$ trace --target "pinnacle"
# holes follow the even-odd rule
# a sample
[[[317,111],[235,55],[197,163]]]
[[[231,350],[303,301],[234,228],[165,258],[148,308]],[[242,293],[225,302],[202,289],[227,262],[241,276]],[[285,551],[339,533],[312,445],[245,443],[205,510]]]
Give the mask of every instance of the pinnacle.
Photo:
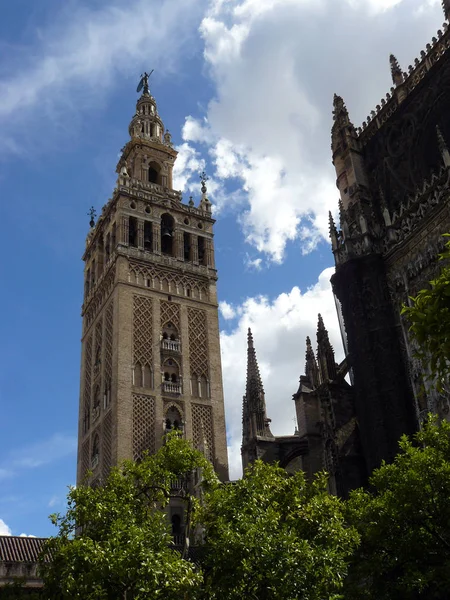
[[[442,8],[446,19],[448,20],[450,17],[450,0],[442,0]]]

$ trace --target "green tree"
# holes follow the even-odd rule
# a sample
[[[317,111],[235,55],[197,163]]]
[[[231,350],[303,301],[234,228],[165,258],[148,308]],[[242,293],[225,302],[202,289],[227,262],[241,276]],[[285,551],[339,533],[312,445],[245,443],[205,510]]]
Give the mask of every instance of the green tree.
[[[312,600],[336,598],[346,573],[348,560],[357,544],[358,536],[353,528],[346,527],[342,513],[344,504],[326,491],[326,475],[319,475],[312,484],[307,483],[303,471],[290,476],[283,468],[257,461],[246,472],[244,478],[232,484],[211,486],[206,492],[198,517],[204,528],[205,542],[205,591],[207,599],[234,600],[295,600]]]
[[[361,544],[353,561],[346,587],[346,598],[389,600],[445,599],[449,597],[450,585],[450,424],[430,417],[430,421],[410,439],[404,435],[400,444],[400,452],[392,464],[384,464],[373,473],[370,482],[372,487],[370,491],[358,490],[352,494],[347,506],[349,522],[355,526],[361,535]]]
[[[449,372],[450,348],[450,239],[446,244],[444,252],[439,256],[443,266],[437,278],[430,282],[430,287],[420,291],[416,298],[411,298],[412,306],[404,306],[402,312],[409,321],[411,333],[418,345],[417,355],[425,366],[431,370],[431,381],[437,385],[438,391],[442,391],[443,386],[448,380]],[[450,237],[449,233],[445,237]]]
[[[170,435],[163,446],[156,454],[145,457],[140,463],[126,462],[119,468],[113,469],[105,485],[93,488],[83,485],[69,490],[67,514],[52,516],[53,523],[59,527],[59,534],[48,541],[41,560],[41,569],[48,598],[95,599],[123,599],[132,600],[158,598],[167,599],[196,598],[202,582],[202,572],[172,547],[167,518],[162,508],[167,506],[174,482],[197,473],[201,470],[204,481],[215,480],[215,475],[209,462],[186,441],[175,435]],[[188,492],[185,497],[188,511],[196,499]],[[51,556],[51,561],[43,561],[44,556]]]

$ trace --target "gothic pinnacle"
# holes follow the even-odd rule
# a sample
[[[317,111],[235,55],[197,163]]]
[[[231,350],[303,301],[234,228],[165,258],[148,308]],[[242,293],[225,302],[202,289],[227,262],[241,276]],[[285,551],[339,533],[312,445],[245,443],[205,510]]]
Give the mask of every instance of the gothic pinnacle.
[[[396,58],[392,53],[389,58],[390,61],[391,73],[392,78],[393,82],[396,86],[401,84],[402,82],[403,84],[403,74],[397,59]]]
[[[450,166],[450,153],[446,143],[445,139],[439,126],[437,124],[436,127],[437,143],[440,152],[442,156],[443,161],[446,167]]]

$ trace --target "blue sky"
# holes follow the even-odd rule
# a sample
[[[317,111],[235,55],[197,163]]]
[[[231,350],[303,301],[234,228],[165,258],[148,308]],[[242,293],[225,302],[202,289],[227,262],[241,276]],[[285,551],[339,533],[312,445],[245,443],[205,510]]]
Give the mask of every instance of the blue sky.
[[[442,24],[443,16],[438,0],[179,0],[93,0],[89,1],[19,0],[3,5],[0,26],[0,171],[3,245],[1,310],[0,429],[0,532],[41,536],[53,533],[47,514],[63,509],[67,485],[75,482],[76,442],[81,320],[82,254],[88,227],[87,211],[92,204],[100,211],[115,186],[117,154],[126,142],[137,96],[135,90],[141,71],[155,69],[150,82],[162,118],[180,152],[175,187],[199,200],[198,172],[204,167],[210,176],[209,188],[217,219],[215,234],[221,308],[222,352],[231,472],[239,476],[240,417],[245,375],[245,328],[252,326],[274,432],[280,434],[294,430],[292,399],[304,365],[304,336],[314,334],[318,311],[322,313],[340,357],[339,333],[328,283],[333,262],[326,235],[328,209],[336,212],[338,200],[330,154],[331,103],[335,91],[344,97],[355,125],[359,125],[391,86],[388,57],[393,51],[405,70]]]

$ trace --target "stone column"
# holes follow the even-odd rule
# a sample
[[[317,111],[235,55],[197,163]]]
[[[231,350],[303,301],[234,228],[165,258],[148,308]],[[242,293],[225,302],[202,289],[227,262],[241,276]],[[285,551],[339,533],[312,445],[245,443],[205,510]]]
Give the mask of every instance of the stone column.
[[[128,245],[129,241],[129,220],[128,216],[123,216],[122,218],[122,222],[120,239],[121,243]]]
[[[138,248],[144,248],[144,222],[140,219],[138,219],[137,226],[137,244]]]
[[[206,263],[208,267],[215,268],[213,240],[209,238],[205,238]]]
[[[156,254],[160,254],[161,250],[160,244],[161,232],[161,228],[160,223],[153,223],[153,252]]]
[[[184,239],[183,232],[179,230],[174,231],[175,239],[175,255],[179,260],[183,260],[184,258]]]
[[[191,255],[192,261],[197,264],[198,264],[199,259],[198,254],[198,236],[194,234],[191,234]]]

